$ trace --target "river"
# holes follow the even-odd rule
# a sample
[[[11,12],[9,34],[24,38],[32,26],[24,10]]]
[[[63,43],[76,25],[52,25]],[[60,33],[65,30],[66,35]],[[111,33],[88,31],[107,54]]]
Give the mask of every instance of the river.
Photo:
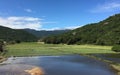
[[[35,66],[40,67],[44,70],[45,74],[46,75],[115,75],[115,74],[112,70],[107,63],[102,62],[98,60],[93,59],[88,57],[77,55],[68,55],[66,56],[43,56],[27,57],[11,57],[7,59],[9,60],[7,60],[2,63],[1,62],[0,71],[0,75],[30,75],[26,73],[25,74],[24,70],[29,69],[35,67]]]

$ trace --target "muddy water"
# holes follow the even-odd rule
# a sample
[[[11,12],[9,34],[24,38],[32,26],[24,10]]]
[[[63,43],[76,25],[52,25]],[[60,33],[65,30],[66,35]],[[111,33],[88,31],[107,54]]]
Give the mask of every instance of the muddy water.
[[[115,75],[115,74],[106,63],[93,59],[87,57],[76,55],[72,55],[68,56],[44,56],[28,57],[17,57],[13,58],[13,57],[8,59],[7,61],[4,61],[0,67],[0,75],[30,75],[26,73],[25,74],[24,70],[32,68],[36,66],[38,67],[42,67],[44,69],[45,73],[45,75]]]

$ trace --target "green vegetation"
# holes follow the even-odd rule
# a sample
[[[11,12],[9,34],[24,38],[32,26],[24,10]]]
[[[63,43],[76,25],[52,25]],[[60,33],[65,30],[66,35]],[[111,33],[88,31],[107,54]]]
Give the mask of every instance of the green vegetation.
[[[116,14],[116,15],[111,16],[105,20],[102,21],[98,23],[90,24],[84,26],[73,30],[57,36],[50,36],[43,39],[44,42],[46,43],[59,44],[63,43],[64,44],[70,44],[68,45],[73,44],[90,44],[105,45],[109,45],[120,44],[120,14]]]
[[[2,40],[10,42],[9,41],[12,43],[20,41],[28,42],[35,41],[38,39],[33,35],[23,30],[17,29],[12,29],[5,27],[0,26],[0,39],[4,39]]]
[[[0,39],[0,63],[6,60],[6,58],[4,56],[5,52],[4,45],[4,41]]]
[[[39,32],[32,30],[34,31],[29,30],[11,29],[9,28],[0,26],[0,39],[3,39],[2,41],[0,40],[0,60],[5,60],[4,58],[4,54],[3,54],[6,49],[7,51],[6,53],[5,51],[5,56],[9,57],[10,56],[27,56],[52,55],[58,55],[77,54],[94,54],[105,53],[106,56],[106,53],[112,54],[116,54],[114,56],[115,58],[116,56],[119,58],[116,52],[120,52],[120,14],[115,14],[117,15],[112,16],[105,20],[98,23],[90,24],[84,26],[67,32],[65,31],[57,31],[59,32],[52,31],[54,32],[44,31]],[[7,45],[5,50],[3,48],[3,40],[9,42],[9,44]],[[120,64],[116,64],[118,65],[113,64],[111,65],[116,65],[112,67],[120,70]],[[41,40],[46,43],[37,42],[32,42],[38,40],[38,36],[39,37],[41,42]],[[106,46],[104,45],[116,45],[114,46]],[[55,35],[53,34],[58,34],[60,35]],[[54,35],[54,36],[48,36],[50,35]],[[93,44],[94,45],[89,45],[89,44]],[[40,37],[44,37],[45,38],[42,38]],[[48,37],[45,37],[46,35]],[[100,59],[102,59],[101,56]],[[98,46],[101,45],[103,46]],[[111,56],[113,57],[113,55]],[[63,33],[64,32],[66,33]],[[61,34],[62,33],[64,34]],[[29,43],[26,43],[27,42]],[[97,56],[96,57],[97,59]]]
[[[105,46],[89,45],[69,45],[57,44],[59,45],[53,44],[47,44],[32,42],[34,43],[23,43],[10,45],[6,45],[8,46],[6,47],[8,51],[6,55],[7,56],[32,56],[36,55],[34,56],[39,55],[57,55],[72,54],[84,54],[88,53],[86,54],[91,53],[114,53],[114,51],[111,51],[111,46]]]
[[[3,48],[3,40],[0,40],[0,53],[4,51]]]
[[[107,46],[91,45],[74,45],[58,44],[45,44],[42,42],[37,42],[39,43],[35,42],[33,42],[29,43],[31,42],[27,43],[26,42],[22,43],[9,45],[6,46],[7,52],[5,56],[9,57],[10,56],[32,56],[47,55],[61,55],[76,54],[82,54],[86,56],[89,55],[89,57],[93,57],[92,55],[95,54],[102,54],[100,53],[105,54],[111,54],[109,55],[113,54],[116,55],[116,52],[115,52],[111,50],[112,46]],[[111,64],[112,61],[106,60],[104,61],[110,62],[111,65],[116,65],[114,66],[115,67],[111,66],[116,70],[120,69],[120,64]],[[95,58],[102,61],[103,59],[99,57],[94,56],[94,59]],[[116,57],[115,55],[114,57]]]
[[[120,52],[120,45],[117,45],[113,46],[112,50],[116,52]]]
[[[67,32],[71,30],[55,30],[51,31],[41,30],[39,31],[31,29],[23,29],[23,30],[28,32],[34,35],[39,38],[47,37],[48,36],[61,34]]]

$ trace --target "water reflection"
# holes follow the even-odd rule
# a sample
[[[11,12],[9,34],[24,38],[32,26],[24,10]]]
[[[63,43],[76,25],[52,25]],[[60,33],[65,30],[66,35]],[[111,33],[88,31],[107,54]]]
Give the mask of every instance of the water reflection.
[[[107,60],[112,61],[118,63],[120,63],[120,53],[116,54],[117,53],[113,54],[91,54],[94,56]]]
[[[4,64],[8,64],[1,67],[3,68],[0,67],[0,75],[4,75],[6,74],[1,74],[1,72],[4,73],[6,69],[3,69],[7,66],[8,67],[10,67],[6,65],[16,65],[14,64],[18,65],[16,64],[32,65],[36,66],[41,67],[44,69],[45,73],[45,75],[115,75],[107,64],[103,62],[101,62],[97,60],[86,57],[81,56],[77,55],[73,55],[69,56],[45,56],[29,57],[17,57],[13,60],[14,59],[10,58],[6,61],[2,63]],[[28,68],[30,67],[25,66],[24,66],[26,70],[26,67]],[[19,74],[15,74],[13,75],[17,75]],[[25,75],[27,74],[22,74]],[[14,66],[13,68],[15,68]],[[22,66],[21,68],[23,68]],[[10,75],[9,73],[8,75]]]

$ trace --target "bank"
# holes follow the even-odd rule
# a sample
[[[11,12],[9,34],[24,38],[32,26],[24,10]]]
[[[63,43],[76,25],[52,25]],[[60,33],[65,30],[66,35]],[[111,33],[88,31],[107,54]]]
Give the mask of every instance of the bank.
[[[24,42],[26,43],[24,43],[9,45],[6,46],[7,52],[5,55],[6,56],[1,56],[0,58],[0,62],[4,61],[8,58],[6,57],[11,57],[11,56],[15,57],[28,56],[38,56],[51,55],[49,56],[53,55],[51,56],[56,55],[64,55],[79,54],[84,56],[88,56],[94,59],[100,60],[105,62],[109,64],[110,64],[111,68],[113,68],[117,73],[118,71],[118,75],[120,75],[119,71],[120,65],[120,63],[115,63],[115,62],[103,59],[100,57],[98,57],[92,54],[97,54],[101,53],[103,54],[105,53],[110,54],[108,53],[118,54],[113,51],[111,51],[112,46],[111,48],[111,46],[107,46],[91,45],[69,45],[57,44],[59,45],[55,44],[57,45],[53,44],[46,44],[33,42],[29,43]]]
[[[96,54],[79,54],[81,55],[89,57],[97,60],[105,62],[106,63],[110,65],[108,66],[112,67],[110,68],[114,70],[112,71],[115,71],[117,75],[120,75],[120,63],[118,62],[113,61],[101,58],[101,57],[96,56]],[[120,54],[120,53],[114,53],[116,54]]]
[[[0,63],[1,63],[6,60],[7,60],[7,57],[1,56],[0,57]]]

